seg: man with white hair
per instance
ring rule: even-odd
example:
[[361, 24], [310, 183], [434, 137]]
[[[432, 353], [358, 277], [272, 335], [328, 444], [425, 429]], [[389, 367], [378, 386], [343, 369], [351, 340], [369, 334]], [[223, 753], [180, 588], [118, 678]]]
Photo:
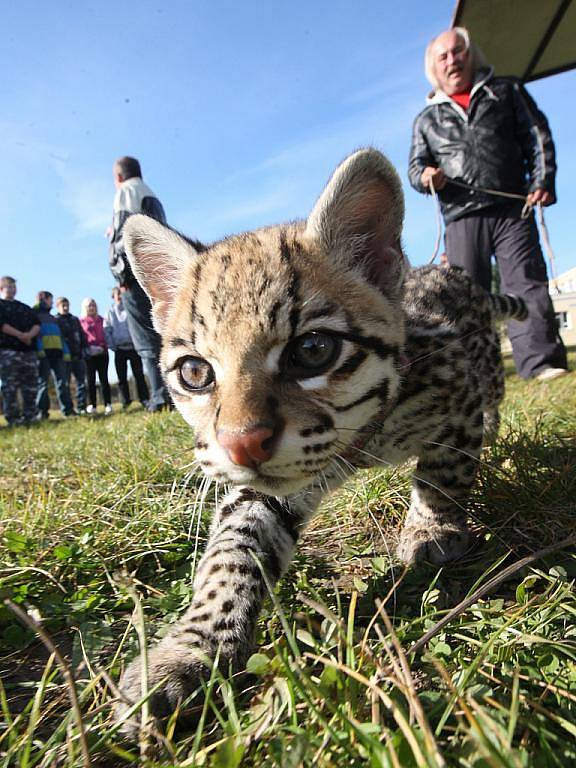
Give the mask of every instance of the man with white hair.
[[529, 306], [529, 319], [523, 323], [512, 321], [508, 328], [517, 370], [522, 377], [548, 380], [565, 374], [567, 367], [566, 351], [559, 336], [548, 289], [546, 267], [540, 247], [534, 214], [522, 219], [524, 202], [498, 193], [522, 194], [530, 204], [550, 205], [555, 202], [555, 150], [547, 120], [520, 82], [512, 78], [495, 77], [465, 28], [457, 27], [439, 34], [428, 46], [425, 58], [426, 75], [433, 87], [425, 108], [415, 119], [409, 163], [409, 181], [421, 193], [437, 191], [445, 223], [446, 254], [450, 265], [464, 268], [474, 280], [489, 290], [491, 282], [491, 257], [495, 256], [500, 274], [501, 291], [521, 296]]

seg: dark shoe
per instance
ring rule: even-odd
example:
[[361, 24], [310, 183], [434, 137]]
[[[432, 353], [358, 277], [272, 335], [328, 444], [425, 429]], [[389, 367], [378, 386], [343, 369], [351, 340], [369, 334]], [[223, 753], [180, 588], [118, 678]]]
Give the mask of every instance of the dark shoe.
[[146, 410], [150, 413], [155, 413], [160, 412], [166, 410], [170, 409], [169, 408], [168, 404], [164, 403], [160, 403], [162, 404], [149, 404], [146, 408]]

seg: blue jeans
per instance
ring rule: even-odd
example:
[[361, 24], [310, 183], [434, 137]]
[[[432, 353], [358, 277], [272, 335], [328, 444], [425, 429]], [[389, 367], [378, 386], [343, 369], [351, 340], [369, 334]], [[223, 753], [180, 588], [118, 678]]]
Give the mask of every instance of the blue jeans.
[[54, 382], [59, 402], [61, 412], [65, 415], [69, 415], [74, 411], [66, 378], [65, 362], [62, 358], [48, 357], [39, 358], [38, 373], [38, 389], [36, 402], [38, 410], [44, 417], [48, 416], [50, 408], [50, 402], [48, 392], [48, 384], [51, 371]]
[[142, 359], [144, 370], [149, 382], [151, 391], [149, 402], [150, 406], [161, 406], [169, 402], [169, 397], [159, 369], [159, 359], [161, 347], [161, 338], [152, 325], [150, 300], [138, 283], [134, 281], [122, 295], [123, 305], [127, 313], [128, 326], [134, 347]]
[[86, 365], [84, 359], [77, 359], [65, 362], [66, 382], [70, 390], [70, 384], [71, 376], [74, 377], [76, 389], [76, 406], [79, 411], [84, 411], [86, 408]]

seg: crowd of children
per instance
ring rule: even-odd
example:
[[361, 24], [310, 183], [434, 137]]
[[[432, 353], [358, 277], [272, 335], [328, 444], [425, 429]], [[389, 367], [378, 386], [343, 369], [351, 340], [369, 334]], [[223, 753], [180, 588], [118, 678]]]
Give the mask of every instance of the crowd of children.
[[147, 407], [148, 390], [140, 359], [133, 346], [128, 329], [120, 289], [113, 290], [114, 302], [105, 319], [99, 315], [96, 301], [90, 297], [83, 300], [80, 318], [70, 313], [70, 301], [63, 296], [56, 299], [57, 315], [52, 314], [54, 299], [50, 291], [40, 291], [37, 296], [37, 303], [32, 307], [16, 299], [17, 287], [15, 278], [5, 276], [0, 279], [0, 383], [4, 416], [9, 426], [25, 425], [48, 418], [50, 412], [49, 381], [52, 376], [61, 413], [65, 417], [97, 413], [97, 375], [106, 416], [112, 413], [111, 389], [108, 379], [109, 350], [114, 351], [120, 394], [123, 408], [131, 403], [130, 389], [127, 377], [127, 363], [130, 362], [140, 402]]

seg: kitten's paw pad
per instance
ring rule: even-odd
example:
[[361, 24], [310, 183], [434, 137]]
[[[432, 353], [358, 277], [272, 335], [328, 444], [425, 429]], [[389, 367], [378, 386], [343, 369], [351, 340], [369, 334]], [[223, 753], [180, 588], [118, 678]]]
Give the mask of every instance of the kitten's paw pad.
[[425, 561], [439, 565], [459, 558], [468, 550], [470, 536], [467, 528], [455, 525], [421, 527], [413, 526], [406, 527], [401, 531], [397, 552], [399, 559], [406, 564], [415, 564]]
[[[156, 724], [167, 718], [178, 708], [201, 686], [201, 682], [209, 678], [210, 670], [206, 663], [191, 654], [190, 650], [175, 652], [159, 646], [148, 652], [148, 691], [155, 689], [148, 699], [149, 711]], [[142, 684], [141, 657], [137, 657], [127, 667], [118, 686], [124, 699], [116, 704], [114, 713], [116, 721], [123, 720], [121, 731], [124, 736], [131, 740], [137, 739], [140, 727], [140, 708], [128, 718], [128, 713], [134, 703], [142, 701]], [[198, 696], [191, 703], [186, 705], [187, 709], [178, 720], [194, 721], [195, 712], [200, 713], [204, 697]]]

